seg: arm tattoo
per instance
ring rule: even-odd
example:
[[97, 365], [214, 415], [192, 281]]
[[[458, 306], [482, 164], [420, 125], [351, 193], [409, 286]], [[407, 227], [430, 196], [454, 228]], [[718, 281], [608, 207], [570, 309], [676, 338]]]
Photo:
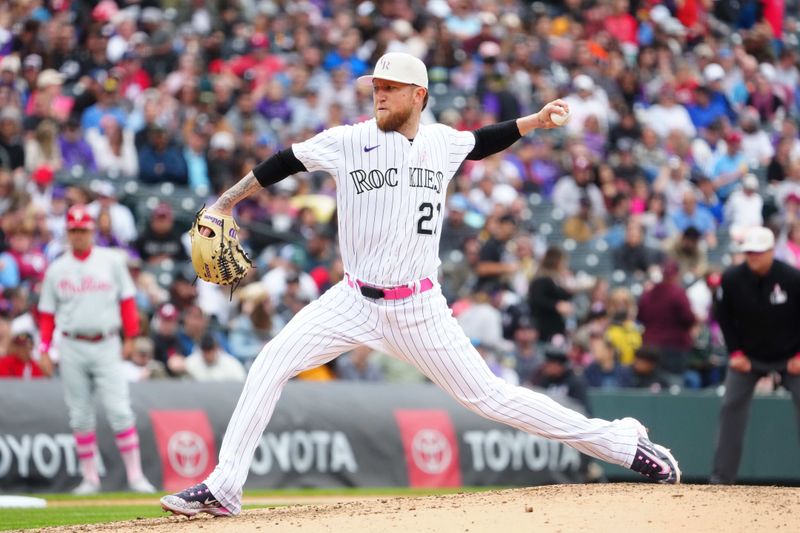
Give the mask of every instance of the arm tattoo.
[[239, 202], [262, 188], [261, 184], [257, 180], [252, 172], [250, 172], [237, 183], [231, 187], [218, 199], [216, 203], [218, 207], [224, 210], [230, 210]]

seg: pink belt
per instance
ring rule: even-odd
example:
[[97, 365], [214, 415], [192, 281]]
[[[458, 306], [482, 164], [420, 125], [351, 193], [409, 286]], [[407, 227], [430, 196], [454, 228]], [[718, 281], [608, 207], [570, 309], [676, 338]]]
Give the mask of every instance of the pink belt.
[[350, 287], [357, 287], [363, 296], [374, 299], [396, 300], [408, 298], [414, 294], [426, 292], [434, 287], [434, 282], [428, 277], [405, 286], [386, 288], [377, 287], [369, 285], [359, 280], [353, 280], [349, 274], [345, 274], [347, 282]]

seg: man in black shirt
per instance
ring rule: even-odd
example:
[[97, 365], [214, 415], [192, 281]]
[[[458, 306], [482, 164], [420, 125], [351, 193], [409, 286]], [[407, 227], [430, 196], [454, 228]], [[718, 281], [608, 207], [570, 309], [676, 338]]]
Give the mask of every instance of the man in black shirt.
[[733, 483], [737, 475], [750, 404], [757, 381], [770, 371], [780, 371], [782, 384], [792, 393], [800, 428], [800, 320], [800, 271], [774, 258], [774, 235], [768, 228], [754, 227], [746, 233], [742, 247], [747, 259], [744, 263], [730, 268], [723, 274], [721, 285], [715, 296], [715, 315], [722, 329], [730, 356], [730, 369], [726, 378], [719, 433], [711, 479], [711, 483]]
[[585, 379], [577, 374], [572, 370], [567, 352], [563, 348], [551, 345], [545, 349], [545, 361], [530, 378], [531, 385], [546, 390], [552, 397], [567, 397], [578, 403], [589, 417], [591, 415], [591, 409], [588, 397], [588, 386]]
[[517, 271], [519, 267], [518, 263], [504, 260], [507, 244], [514, 237], [517, 228], [515, 219], [510, 213], [500, 217], [498, 221], [489, 227], [491, 236], [480, 250], [480, 260], [476, 268], [477, 273], [479, 277], [477, 283], [479, 288], [491, 293], [504, 287], [507, 281], [507, 276]]

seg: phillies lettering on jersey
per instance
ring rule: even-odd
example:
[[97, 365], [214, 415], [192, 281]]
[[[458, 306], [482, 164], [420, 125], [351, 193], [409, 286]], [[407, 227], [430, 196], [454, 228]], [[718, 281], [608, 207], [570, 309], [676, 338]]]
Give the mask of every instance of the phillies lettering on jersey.
[[443, 125], [421, 125], [413, 143], [399, 133], [381, 131], [373, 119], [358, 124], [331, 128], [310, 139], [292, 146], [295, 155], [309, 171], [326, 171], [336, 179], [341, 254], [346, 272], [367, 283], [387, 287], [398, 286], [435, 275], [440, 262], [438, 257], [439, 239], [447, 184], [474, 146], [475, 138], [471, 132], [461, 132]]
[[113, 286], [109, 281], [100, 279], [100, 280], [87, 276], [77, 282], [70, 279], [63, 279], [58, 282], [57, 287], [58, 294], [62, 298], [78, 294], [102, 292], [109, 292], [114, 290]]

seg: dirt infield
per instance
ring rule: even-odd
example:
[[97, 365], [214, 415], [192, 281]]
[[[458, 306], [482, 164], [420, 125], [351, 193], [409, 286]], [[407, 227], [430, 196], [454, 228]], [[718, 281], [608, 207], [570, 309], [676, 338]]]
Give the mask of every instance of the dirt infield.
[[531, 531], [563, 532], [578, 531], [607, 532], [631, 531], [664, 532], [722, 532], [798, 531], [800, 516], [800, 489], [775, 487], [727, 487], [696, 485], [667, 486], [644, 484], [598, 484], [594, 485], [563, 485], [444, 496], [395, 498], [374, 498], [336, 503], [334, 497], [330, 503], [250, 510], [235, 518], [193, 518], [170, 517], [102, 525], [50, 528], [41, 531], [54, 532], [80, 532], [141, 531], [151, 533], [241, 532], [292, 531], [307, 533], [330, 532], [462, 532]]

